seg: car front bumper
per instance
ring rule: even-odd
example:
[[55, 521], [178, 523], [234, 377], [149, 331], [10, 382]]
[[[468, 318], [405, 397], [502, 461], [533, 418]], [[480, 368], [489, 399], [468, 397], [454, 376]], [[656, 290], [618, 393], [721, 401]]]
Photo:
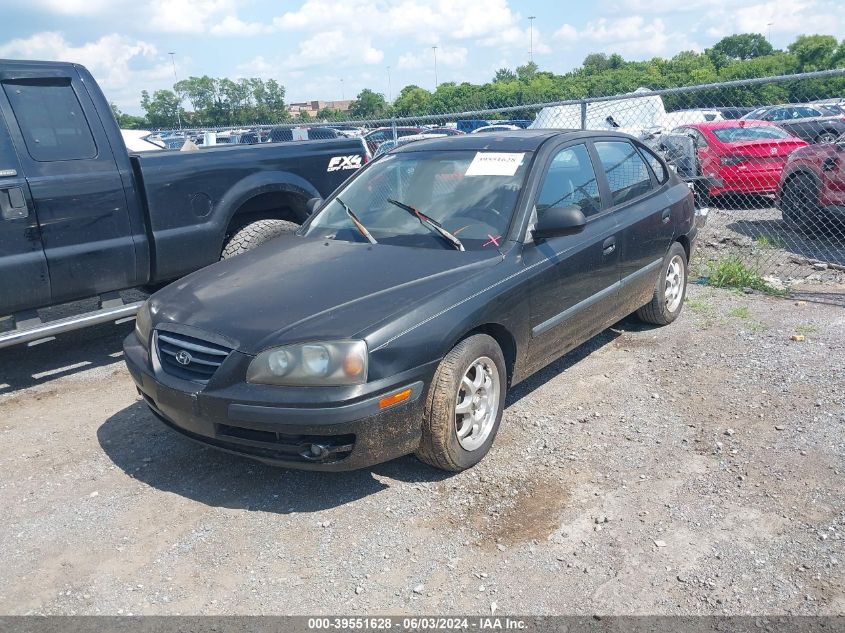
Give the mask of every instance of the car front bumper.
[[[364, 394], [351, 400], [291, 404], [284, 401], [285, 387], [271, 387], [242, 383], [212, 387], [213, 381], [205, 387], [198, 384], [191, 388], [153, 365], [149, 351], [132, 332], [124, 341], [125, 362], [140, 394], [153, 413], [166, 425], [189, 438], [222, 450], [275, 465], [302, 469], [336, 471], [352, 470], [376, 464], [413, 452], [420, 443], [423, 416], [425, 387], [430, 383], [436, 364], [431, 363], [376, 384]], [[410, 396], [400, 403], [381, 409], [380, 399], [406, 389], [412, 390]], [[268, 400], [268, 394], [278, 393], [277, 401]]]

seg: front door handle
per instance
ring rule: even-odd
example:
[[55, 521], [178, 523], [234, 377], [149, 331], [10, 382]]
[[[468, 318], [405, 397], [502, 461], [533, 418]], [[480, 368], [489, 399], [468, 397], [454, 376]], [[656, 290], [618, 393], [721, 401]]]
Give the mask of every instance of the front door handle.
[[664, 209], [661, 216], [661, 220], [663, 224], [665, 224], [669, 222], [671, 218], [671, 208], [667, 208], [665, 209]]
[[0, 188], [0, 214], [4, 220], [12, 220], [26, 218], [29, 214], [29, 212], [23, 190], [19, 187], [12, 187], [8, 188]]
[[613, 253], [616, 247], [616, 241], [614, 236], [607, 238], [603, 243], [603, 255], [609, 255]]

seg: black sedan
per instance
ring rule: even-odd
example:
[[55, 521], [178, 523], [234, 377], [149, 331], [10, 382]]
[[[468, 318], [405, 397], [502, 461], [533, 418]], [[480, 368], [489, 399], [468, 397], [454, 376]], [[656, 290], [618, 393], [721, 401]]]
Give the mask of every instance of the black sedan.
[[650, 149], [623, 133], [535, 130], [426, 140], [403, 147], [368, 164], [324, 202], [296, 234], [286, 235], [248, 253], [203, 269], [154, 294], [139, 312], [136, 330], [124, 343], [126, 363], [146, 403], [165, 424], [191, 438], [234, 453], [285, 466], [332, 470], [359, 468], [413, 452], [426, 463], [455, 472], [473, 466], [488, 452], [499, 428], [507, 389], [633, 311], [647, 322], [663, 325], [675, 320], [683, 306], [689, 257], [697, 232], [692, 193]]

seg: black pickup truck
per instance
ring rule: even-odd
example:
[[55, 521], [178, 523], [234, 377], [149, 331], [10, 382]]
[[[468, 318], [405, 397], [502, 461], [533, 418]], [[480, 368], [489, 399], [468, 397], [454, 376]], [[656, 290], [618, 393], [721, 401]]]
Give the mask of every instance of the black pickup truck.
[[[129, 154], [108, 103], [90, 73], [80, 65], [67, 63], [0, 60], [0, 347], [41, 340], [71, 329], [132, 316], [140, 303], [125, 303], [118, 291], [156, 286], [243, 251], [294, 228], [308, 216], [308, 199], [326, 197], [368, 159], [361, 139], [341, 139], [207, 148], [194, 152], [166, 151]], [[96, 309], [56, 320], [44, 320], [41, 308], [94, 298]]]

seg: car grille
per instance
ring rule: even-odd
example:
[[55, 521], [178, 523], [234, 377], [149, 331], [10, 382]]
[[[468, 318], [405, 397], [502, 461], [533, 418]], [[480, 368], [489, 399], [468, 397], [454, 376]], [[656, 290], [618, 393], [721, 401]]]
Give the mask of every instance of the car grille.
[[206, 384], [231, 351], [229, 348], [194, 337], [167, 331], [156, 331], [156, 344], [159, 360], [164, 371], [179, 378], [202, 384]]

